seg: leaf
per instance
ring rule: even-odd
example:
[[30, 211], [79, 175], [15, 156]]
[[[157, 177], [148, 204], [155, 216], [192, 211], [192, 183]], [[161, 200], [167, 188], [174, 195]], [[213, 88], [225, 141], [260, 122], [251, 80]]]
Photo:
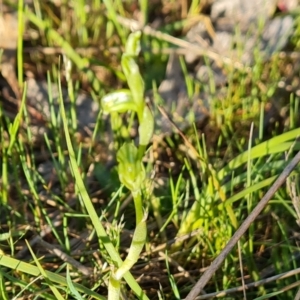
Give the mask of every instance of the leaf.
[[102, 97], [101, 101], [101, 105], [104, 112], [105, 113], [111, 113], [115, 112], [122, 113], [128, 111], [137, 111], [137, 106], [133, 99], [132, 94], [129, 89], [125, 89], [121, 90], [118, 90], [120, 91], [110, 93]]

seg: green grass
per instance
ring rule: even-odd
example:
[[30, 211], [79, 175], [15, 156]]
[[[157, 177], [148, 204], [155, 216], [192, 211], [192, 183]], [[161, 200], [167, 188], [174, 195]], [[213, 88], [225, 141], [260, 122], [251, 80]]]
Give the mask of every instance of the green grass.
[[[223, 66], [229, 81], [220, 99], [212, 76], [207, 86], [190, 76], [183, 56], [179, 59], [190, 99], [200, 91], [208, 91], [211, 96], [209, 107], [211, 113], [208, 124], [199, 128], [192, 126], [182, 133], [174, 130], [174, 134], [161, 139], [155, 136], [146, 150], [140, 146], [137, 157], [142, 160], [147, 174], [143, 181], [143, 204], [137, 211], [128, 186], [119, 180], [120, 170], [114, 163], [110, 169], [106, 166], [109, 156], [114, 157], [122, 144], [131, 140], [131, 128], [136, 126], [136, 116], [121, 107], [123, 113], [111, 117], [113, 137], [108, 133], [101, 109], [94, 128], [88, 137], [79, 139], [76, 109], [76, 96], [83, 90], [91, 94], [97, 103], [105, 95], [128, 87], [137, 99], [144, 90], [129, 80], [122, 54], [129, 51], [126, 45], [130, 30], [120, 23], [118, 16], [132, 17], [134, 11], [140, 10], [142, 22], [148, 23], [160, 7], [147, 2], [95, 1], [63, 1], [59, 6], [43, 1], [33, 1], [34, 9], [23, 7], [22, 1], [17, 2], [19, 19], [27, 19], [27, 26], [19, 22], [18, 57], [18, 79], [25, 95], [27, 86], [23, 79], [30, 65], [36, 76], [47, 78], [50, 117], [46, 124], [48, 131], [38, 141], [34, 140], [27, 103], [24, 95], [15, 119], [8, 118], [5, 108], [0, 107], [1, 172], [0, 210], [0, 299], [107, 299], [110, 276], [120, 267], [127, 256], [134, 231], [138, 227], [135, 221], [148, 211], [147, 228], [147, 240], [139, 259], [121, 279], [121, 296], [130, 299], [183, 299], [197, 282], [204, 270], [225, 246], [229, 239], [253, 209], [296, 152], [300, 150], [299, 97], [292, 94], [277, 102], [284, 120], [276, 117], [266, 131], [264, 109], [268, 108], [272, 97], [277, 97], [277, 84], [285, 75], [288, 59], [275, 55], [265, 63], [257, 54], [253, 67], [235, 69], [230, 65]], [[264, 279], [263, 274], [269, 277], [297, 269], [299, 265], [298, 232], [297, 196], [300, 191], [298, 166], [290, 177], [287, 185], [279, 189], [263, 212], [252, 225], [205, 288], [206, 293], [214, 293], [242, 286], [242, 273], [247, 284]], [[160, 34], [177, 34], [197, 11], [200, 1], [192, 1], [183, 20], [176, 12], [175, 3], [163, 7], [171, 22], [160, 27], [155, 35], [149, 32], [141, 38], [142, 50], [138, 57], [129, 55], [127, 63], [134, 57], [139, 65], [142, 75], [141, 82], [156, 95], [156, 89], [164, 75], [167, 56], [164, 51], [174, 46]], [[269, 283], [263, 282], [246, 290], [248, 299], [263, 299], [275, 294], [278, 299], [294, 299], [299, 275], [295, 274]], [[47, 55], [37, 45], [64, 53], [65, 59], [55, 54]], [[291, 46], [297, 51], [298, 16]], [[234, 290], [226, 299], [242, 299], [242, 291]], [[58, 86], [60, 98], [55, 104], [51, 86]], [[61, 88], [67, 88], [70, 105], [67, 106]], [[36, 236], [53, 246], [55, 250], [47, 251], [46, 246]], [[155, 118], [161, 118], [157, 107], [152, 106]], [[40, 172], [46, 164], [50, 165], [50, 171]], [[31, 38], [23, 43], [23, 32]], [[33, 50], [22, 52], [30, 44]], [[142, 114], [138, 111], [139, 122], [143, 119]], [[163, 106], [163, 102], [160, 98], [156, 103]]]

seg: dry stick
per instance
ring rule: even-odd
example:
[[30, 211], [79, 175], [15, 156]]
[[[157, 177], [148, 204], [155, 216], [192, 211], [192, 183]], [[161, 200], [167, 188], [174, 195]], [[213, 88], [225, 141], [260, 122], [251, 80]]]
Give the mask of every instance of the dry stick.
[[295, 300], [300, 300], [300, 289], [298, 289], [297, 293], [294, 299]]
[[[240, 286], [235, 288], [233, 288], [226, 290], [212, 293], [204, 295], [199, 296], [195, 299], [199, 300], [210, 299], [218, 297], [218, 298], [227, 296], [233, 293], [236, 293], [244, 290], [245, 287], [248, 289], [252, 287], [258, 287], [275, 281], [280, 280], [294, 276], [300, 273], [300, 268], [297, 268], [297, 269], [283, 273], [264, 279], [254, 282], [246, 284], [246, 286]], [[293, 299], [296, 300], [300, 300], [300, 298], [298, 298]], [[299, 297], [300, 297], [300, 293], [299, 292]]]
[[41, 245], [49, 252], [55, 255], [61, 259], [62, 261], [66, 262], [80, 271], [83, 275], [88, 276], [90, 276], [92, 273], [92, 268], [89, 268], [83, 265], [76, 260], [72, 257], [63, 252], [63, 251], [56, 246], [48, 243], [41, 238], [40, 236], [36, 236], [37, 240], [37, 242]]
[[244, 69], [244, 65], [236, 61], [235, 61], [228, 57], [223, 56], [211, 49], [205, 49], [202, 47], [182, 39], [174, 37], [170, 35], [154, 29], [151, 26], [147, 25], [143, 27], [140, 25], [138, 21], [132, 19], [128, 19], [121, 16], [117, 16], [117, 20], [121, 25], [131, 29], [133, 31], [142, 30], [144, 34], [151, 36], [156, 38], [170, 43], [177, 46], [185, 49], [200, 56], [206, 56], [213, 60], [220, 65], [226, 64], [231, 65], [238, 69]]
[[238, 241], [246, 231], [260, 213], [265, 207], [270, 199], [284, 182], [289, 175], [299, 162], [300, 160], [300, 150], [292, 160], [286, 167], [265, 195], [250, 214], [239, 228], [232, 237], [226, 246], [221, 252], [217, 258], [213, 261], [209, 268], [205, 271], [200, 279], [187, 296], [184, 300], [194, 300], [200, 293], [210, 279], [217, 270], [221, 265], [227, 256], [231, 251]]

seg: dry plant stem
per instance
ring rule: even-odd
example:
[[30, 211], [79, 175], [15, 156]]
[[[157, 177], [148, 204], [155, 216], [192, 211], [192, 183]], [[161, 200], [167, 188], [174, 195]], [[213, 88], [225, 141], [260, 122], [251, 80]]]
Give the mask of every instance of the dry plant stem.
[[241, 278], [243, 290], [243, 296], [245, 300], [247, 299], [246, 292], [245, 280], [244, 275], [242, 257], [242, 255], [241, 244], [239, 240], [238, 245], [238, 253], [240, 269], [241, 274]]
[[[265, 279], [250, 283], [246, 284], [245, 286], [241, 286], [222, 291], [212, 293], [204, 295], [199, 296], [195, 299], [200, 300], [209, 299], [217, 297], [218, 298], [224, 297], [230, 294], [239, 292], [243, 291], [245, 287], [248, 289], [254, 287], [258, 287], [275, 281], [280, 280], [294, 276], [300, 273], [300, 268], [294, 270], [279, 274]], [[295, 298], [294, 300], [300, 300], [300, 292], [299, 294], [299, 298]]]
[[226, 246], [219, 255], [212, 263], [208, 269], [204, 273], [197, 283], [192, 289], [185, 299], [186, 300], [194, 300], [200, 293], [213, 275], [221, 265], [227, 256], [231, 251], [238, 241], [256, 218], [265, 207], [270, 199], [285, 181], [286, 179], [299, 162], [300, 160], [300, 150], [286, 167], [265, 195], [250, 214], [235, 233], [230, 240]]
[[295, 211], [297, 215], [297, 219], [296, 221], [299, 226], [300, 226], [300, 197], [298, 196], [297, 195], [295, 179], [293, 178], [292, 180], [290, 177], [290, 180], [288, 180], [287, 184], [290, 195]]
[[63, 261], [68, 263], [73, 267], [74, 267], [79, 270], [82, 274], [86, 276], [90, 276], [92, 273], [92, 269], [86, 267], [80, 263], [70, 256], [65, 253], [56, 246], [53, 245], [46, 242], [39, 236], [37, 236], [38, 243], [42, 246], [49, 252], [55, 255], [61, 259]]
[[300, 289], [298, 289], [297, 293], [294, 299], [295, 300], [300, 300]]
[[241, 69], [245, 67], [242, 64], [227, 57], [219, 55], [219, 54], [212, 50], [205, 49], [187, 41], [177, 38], [165, 33], [156, 30], [147, 25], [141, 28], [141, 25], [136, 21], [132, 19], [128, 19], [121, 16], [117, 16], [117, 19], [120, 24], [134, 31], [138, 30], [142, 30], [144, 34], [146, 34], [168, 42], [180, 47], [187, 49], [192, 52], [200, 56], [206, 56], [214, 60], [217, 64], [221, 66], [225, 64], [232, 65], [236, 68]]

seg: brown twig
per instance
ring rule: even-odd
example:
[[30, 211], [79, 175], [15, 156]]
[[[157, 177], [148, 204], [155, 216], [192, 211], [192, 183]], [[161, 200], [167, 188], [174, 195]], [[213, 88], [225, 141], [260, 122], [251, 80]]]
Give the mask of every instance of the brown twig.
[[204, 287], [213, 275], [221, 265], [227, 256], [231, 251], [238, 241], [246, 231], [260, 213], [265, 207], [270, 199], [284, 182], [289, 175], [299, 162], [300, 160], [300, 150], [286, 167], [265, 195], [250, 214], [239, 228], [232, 237], [226, 246], [219, 255], [212, 263], [208, 269], [204, 273], [197, 283], [192, 289], [185, 299], [186, 300], [194, 300]]
[[[224, 297], [230, 294], [243, 291], [246, 286], [247, 289], [254, 287], [258, 287], [278, 280], [287, 278], [293, 276], [294, 276], [300, 273], [300, 268], [297, 268], [297, 269], [283, 273], [258, 281], [246, 284], [245, 286], [241, 286], [222, 291], [217, 292], [199, 296], [195, 299], [200, 300], [209, 299], [217, 297]], [[299, 300], [300, 298], [296, 299]]]
[[205, 49], [202, 47], [182, 39], [174, 37], [170, 35], [154, 29], [151, 26], [147, 25], [143, 27], [140, 25], [138, 21], [132, 19], [128, 19], [121, 16], [117, 16], [117, 19], [120, 24], [134, 31], [138, 30], [142, 30], [144, 34], [151, 36], [156, 38], [170, 43], [193, 53], [200, 56], [206, 56], [215, 61], [219, 65], [221, 66], [225, 64], [234, 66], [236, 68], [240, 69], [244, 69], [244, 65], [237, 61], [233, 61], [231, 58], [223, 56], [211, 49]]
[[43, 246], [46, 250], [52, 254], [56, 255], [58, 257], [63, 261], [66, 262], [80, 271], [83, 275], [88, 276], [90, 276], [92, 273], [92, 269], [87, 267], [83, 265], [77, 261], [72, 257], [68, 255], [64, 252], [57, 246], [50, 244], [43, 240], [40, 236], [36, 236], [37, 240], [38, 243]]

